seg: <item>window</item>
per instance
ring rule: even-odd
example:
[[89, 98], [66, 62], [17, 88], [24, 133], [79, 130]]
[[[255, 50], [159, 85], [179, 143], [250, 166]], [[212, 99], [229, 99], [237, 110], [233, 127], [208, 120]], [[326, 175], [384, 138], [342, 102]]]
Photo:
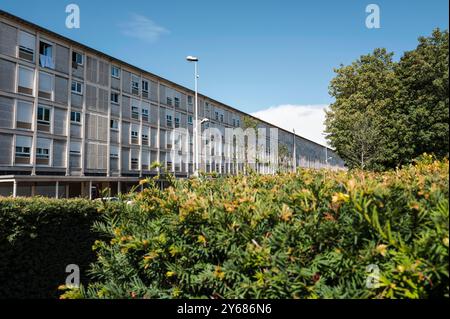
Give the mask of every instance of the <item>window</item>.
[[215, 120], [218, 121], [219, 119], [219, 114], [216, 110], [215, 115]]
[[72, 92], [78, 94], [82, 95], [83, 88], [83, 84], [80, 82], [73, 80], [72, 79], [71, 90]]
[[179, 128], [180, 126], [180, 119], [177, 117], [175, 117], [175, 128]]
[[131, 167], [133, 170], [137, 170], [139, 167], [139, 159], [136, 157], [132, 157], [131, 160]]
[[134, 144], [139, 144], [139, 127], [140, 126], [133, 124], [131, 128], [131, 143]]
[[117, 120], [112, 119], [111, 121], [110, 119], [110, 128], [114, 130], [118, 130], [119, 128], [119, 121]]
[[187, 96], [187, 99], [188, 105], [192, 106], [193, 104], [193, 97], [191, 96]]
[[43, 148], [37, 148], [36, 151], [36, 157], [38, 158], [49, 159], [49, 149]]
[[40, 58], [40, 66], [53, 69], [54, 68], [53, 57], [53, 45], [50, 43], [42, 40], [41, 39], [39, 48]]
[[222, 114], [220, 114], [220, 122], [223, 122], [224, 120], [224, 115]]
[[172, 126], [172, 116], [170, 115], [166, 115], [166, 125], [168, 126]]
[[110, 157], [113, 158], [118, 158], [119, 156], [119, 147], [111, 145], [110, 148]]
[[70, 146], [70, 154], [74, 154], [77, 155], [81, 154], [81, 142], [71, 141]]
[[142, 114], [143, 120], [148, 121], [149, 115], [149, 109], [147, 108], [142, 108]]
[[34, 71], [30, 69], [22, 67], [19, 67], [19, 73], [18, 88], [18, 92], [30, 95], [33, 95], [33, 93]]
[[71, 114], [71, 122], [74, 123], [81, 123], [81, 114], [80, 112], [76, 112], [72, 111]]
[[120, 78], [120, 69], [118, 67], [112, 66], [111, 69], [111, 76], [115, 78]]
[[235, 128], [236, 124], [236, 119], [232, 119], [232, 124]]
[[142, 82], [142, 89], [143, 91], [148, 92], [149, 88], [149, 84], [148, 81], [144, 80]]
[[39, 97], [51, 100], [53, 95], [53, 76], [47, 73], [41, 72], [39, 72]]
[[35, 36], [30, 34], [26, 32], [20, 31], [19, 34], [19, 58], [32, 62], [34, 62], [34, 55], [36, 43]]
[[32, 139], [32, 137], [24, 136], [16, 136], [16, 140], [15, 155], [17, 157], [28, 158], [28, 165], [29, 163], [29, 159], [31, 151]]
[[143, 80], [142, 83], [142, 89], [143, 93], [146, 93], [146, 97], [148, 97], [149, 89], [149, 82], [147, 80]]
[[30, 155], [30, 147], [16, 146], [16, 148], [15, 155], [19, 157], [29, 157]]
[[32, 118], [33, 112], [32, 114], [33, 105], [32, 103], [18, 100], [17, 103], [16, 122], [16, 126], [17, 128], [26, 129], [31, 129]]
[[175, 96], [174, 101], [175, 107], [180, 107], [180, 99], [176, 97]]
[[132, 118], [137, 119], [139, 119], [139, 108], [136, 106], [132, 106], [131, 109], [132, 114]]
[[51, 146], [52, 142], [53, 141], [49, 139], [39, 138], [37, 139], [36, 148], [36, 164], [41, 165], [49, 165], [50, 153]]
[[80, 53], [73, 51], [72, 54], [72, 61], [74, 66], [78, 65], [82, 66], [83, 64], [83, 55]]
[[144, 143], [148, 144], [148, 137], [149, 139], [148, 133], [143, 133], [142, 135], [142, 139]]
[[111, 92], [111, 102], [117, 104], [119, 104], [119, 93], [117, 93], [113, 92], [112, 94]]
[[166, 104], [172, 106], [172, 98], [168, 97], [166, 99]]
[[38, 108], [37, 121], [39, 124], [50, 125], [50, 109], [42, 106], [39, 106]]
[[238, 119], [237, 118], [236, 123], [237, 127], [241, 126], [240, 125], [240, 120]]
[[193, 123], [193, 117], [194, 116], [190, 115], [188, 117], [188, 124], [192, 125]]
[[139, 95], [139, 78], [133, 75], [132, 76], [131, 82], [132, 94]]

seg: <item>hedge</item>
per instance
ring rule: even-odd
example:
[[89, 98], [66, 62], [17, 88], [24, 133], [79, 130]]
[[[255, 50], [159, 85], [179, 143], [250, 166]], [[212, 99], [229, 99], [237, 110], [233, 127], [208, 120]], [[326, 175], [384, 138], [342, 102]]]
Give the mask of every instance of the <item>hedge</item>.
[[67, 275], [65, 271], [68, 264], [76, 264], [80, 267], [82, 283], [87, 284], [88, 280], [86, 273], [90, 263], [95, 260], [95, 254], [92, 250], [93, 243], [99, 238], [99, 234], [92, 231], [92, 225], [100, 216], [97, 211], [99, 203], [81, 199], [68, 200], [62, 199], [28, 198], [0, 198], [0, 298], [58, 298], [61, 292], [57, 290], [59, 285], [64, 284]]
[[343, 172], [300, 170], [296, 173], [267, 176], [252, 175], [213, 179], [207, 176], [197, 179], [171, 181], [173, 185], [162, 192], [150, 179], [146, 181], [148, 187], [135, 197], [135, 204], [131, 206], [124, 205], [119, 213], [110, 213], [103, 222], [96, 222], [96, 229], [113, 240], [97, 240], [94, 247], [99, 256], [91, 271], [93, 281], [79, 290], [69, 290], [62, 298], [375, 298], [449, 298], [449, 277], [448, 248], [449, 242], [448, 161], [436, 162], [429, 159], [398, 170], [381, 173], [356, 171]]

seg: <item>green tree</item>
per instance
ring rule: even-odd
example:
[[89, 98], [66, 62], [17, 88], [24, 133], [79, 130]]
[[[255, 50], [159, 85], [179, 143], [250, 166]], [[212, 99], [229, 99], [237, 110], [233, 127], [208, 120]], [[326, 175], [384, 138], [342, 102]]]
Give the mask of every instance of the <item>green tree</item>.
[[390, 158], [395, 155], [390, 153], [389, 148], [393, 147], [388, 142], [387, 136], [391, 130], [389, 116], [395, 108], [393, 99], [398, 85], [394, 70], [393, 54], [388, 52], [384, 49], [377, 49], [371, 54], [362, 56], [350, 65], [334, 69], [337, 75], [330, 83], [330, 93], [336, 100], [331, 106], [326, 115], [326, 125], [329, 141], [349, 167], [355, 167], [371, 169], [377, 169], [384, 158]]
[[329, 141], [350, 168], [379, 169], [392, 168], [409, 162], [424, 152], [433, 153], [439, 157], [448, 156], [449, 148], [448, 47], [448, 32], [436, 29], [430, 37], [420, 37], [417, 49], [405, 53], [399, 62], [393, 62], [393, 53], [389, 53], [384, 49], [377, 49], [371, 54], [363, 56], [348, 66], [342, 66], [335, 70], [336, 74], [330, 85], [330, 95], [336, 99], [327, 113], [326, 122]]
[[449, 55], [448, 47], [449, 43], [449, 32], [435, 29], [430, 37], [420, 37], [418, 47], [414, 50], [405, 53], [395, 68], [396, 75], [402, 85], [396, 98], [398, 110], [398, 118], [403, 120], [402, 138], [403, 144], [406, 149], [405, 155], [409, 160], [425, 153], [433, 153], [440, 157], [448, 156], [449, 148]]

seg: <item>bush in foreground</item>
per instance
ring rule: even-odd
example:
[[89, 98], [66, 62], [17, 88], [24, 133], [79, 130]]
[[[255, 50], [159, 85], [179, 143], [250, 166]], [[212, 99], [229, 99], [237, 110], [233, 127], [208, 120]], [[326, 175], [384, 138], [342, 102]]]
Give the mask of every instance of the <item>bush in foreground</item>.
[[72, 291], [66, 296], [92, 298], [354, 298], [432, 298], [449, 296], [448, 244], [449, 240], [448, 161], [438, 162], [429, 161], [387, 173], [317, 171], [301, 170], [297, 173], [272, 176], [239, 176], [220, 179], [203, 178], [184, 181], [173, 181], [173, 186], [162, 192], [149, 181], [149, 187], [135, 197], [135, 206], [123, 205], [122, 212], [107, 214], [104, 222], [96, 224], [96, 229], [111, 237], [111, 241], [97, 241], [94, 248], [99, 258], [90, 270], [95, 282], [77, 292]]
[[80, 267], [82, 283], [87, 283], [85, 272], [96, 257], [91, 248], [95, 240], [99, 238], [99, 234], [92, 232], [92, 226], [94, 221], [99, 219], [100, 215], [97, 211], [98, 203], [80, 199], [69, 200], [61, 199], [29, 198], [0, 198], [0, 298], [57, 298], [60, 294], [57, 288], [69, 274], [65, 272], [68, 264], [76, 264]]

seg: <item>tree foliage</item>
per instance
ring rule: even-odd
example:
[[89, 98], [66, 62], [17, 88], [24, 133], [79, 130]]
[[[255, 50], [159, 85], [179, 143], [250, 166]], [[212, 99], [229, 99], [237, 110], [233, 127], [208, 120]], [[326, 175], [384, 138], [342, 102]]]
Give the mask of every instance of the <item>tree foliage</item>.
[[362, 56], [350, 65], [341, 67], [335, 70], [337, 76], [330, 82], [330, 93], [335, 99], [327, 113], [326, 122], [329, 141], [350, 168], [381, 169], [392, 168], [411, 161], [425, 152], [435, 154], [439, 157], [448, 156], [449, 148], [448, 45], [448, 32], [436, 29], [430, 37], [421, 37], [416, 49], [405, 53], [398, 62], [393, 62], [393, 54], [383, 49], [377, 49], [371, 54]]

